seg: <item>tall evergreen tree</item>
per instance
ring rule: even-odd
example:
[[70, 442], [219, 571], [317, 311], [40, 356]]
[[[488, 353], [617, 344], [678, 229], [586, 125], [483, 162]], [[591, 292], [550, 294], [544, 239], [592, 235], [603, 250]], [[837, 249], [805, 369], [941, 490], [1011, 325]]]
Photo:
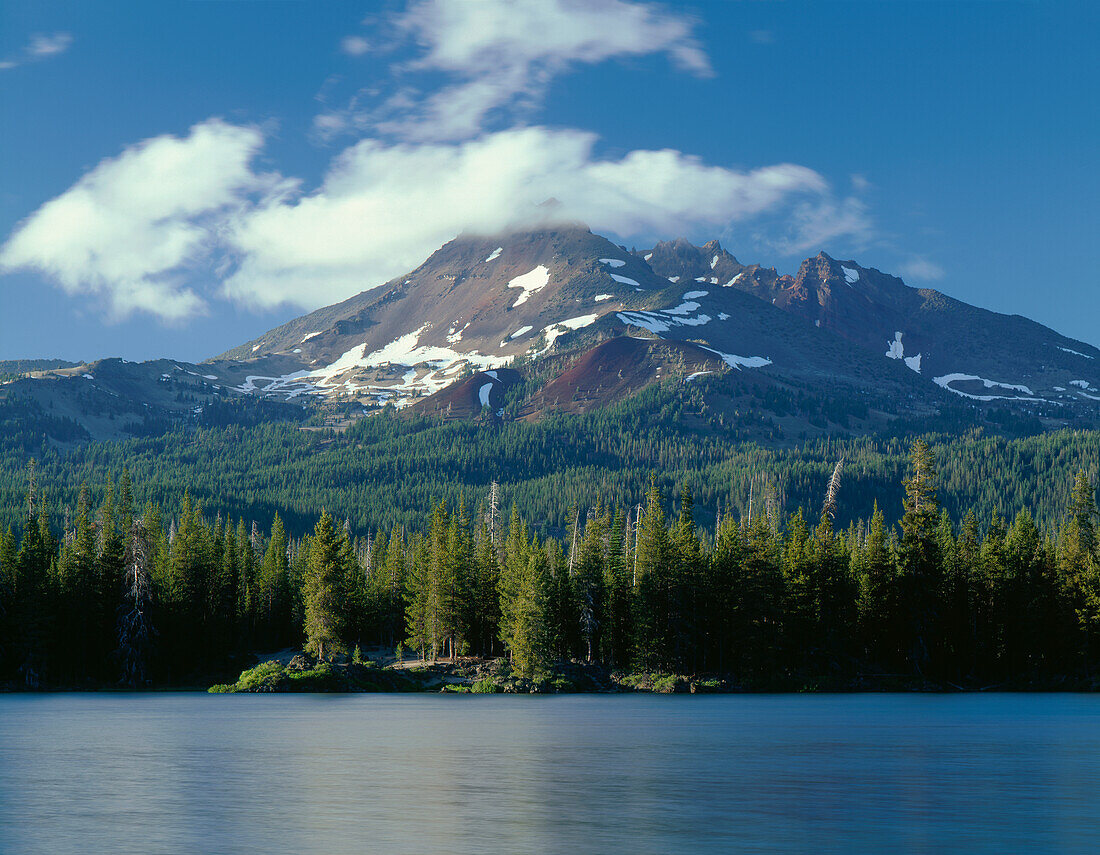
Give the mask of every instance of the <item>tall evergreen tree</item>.
[[307, 650], [323, 660], [344, 651], [342, 636], [345, 628], [345, 567], [341, 557], [340, 538], [327, 511], [323, 511], [314, 531], [303, 586], [305, 614], [304, 627]]

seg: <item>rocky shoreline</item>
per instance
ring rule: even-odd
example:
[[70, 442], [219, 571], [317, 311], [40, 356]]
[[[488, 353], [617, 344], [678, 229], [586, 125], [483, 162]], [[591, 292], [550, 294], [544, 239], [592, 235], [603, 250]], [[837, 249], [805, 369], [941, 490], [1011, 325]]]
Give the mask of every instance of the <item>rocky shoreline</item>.
[[211, 686], [210, 693], [371, 692], [414, 692], [532, 694], [649, 692], [654, 693], [708, 693], [744, 691], [740, 686], [723, 677], [611, 671], [597, 664], [573, 661], [557, 663], [539, 675], [527, 676], [516, 673], [507, 659], [460, 659], [456, 661], [390, 664], [384, 666], [371, 661], [319, 662], [304, 654], [298, 654], [285, 663], [277, 659], [269, 660], [243, 672], [235, 683]]

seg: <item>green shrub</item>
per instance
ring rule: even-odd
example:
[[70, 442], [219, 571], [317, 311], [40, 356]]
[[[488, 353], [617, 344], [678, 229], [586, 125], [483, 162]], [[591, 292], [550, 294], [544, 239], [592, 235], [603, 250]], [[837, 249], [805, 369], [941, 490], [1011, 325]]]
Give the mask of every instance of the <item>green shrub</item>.
[[654, 679], [652, 685], [652, 691], [659, 693], [672, 693], [675, 689], [677, 679], [675, 675], [668, 674], [659, 676]]
[[492, 678], [487, 678], [474, 682], [470, 690], [472, 693], [486, 693], [490, 694], [497, 693], [501, 691]]

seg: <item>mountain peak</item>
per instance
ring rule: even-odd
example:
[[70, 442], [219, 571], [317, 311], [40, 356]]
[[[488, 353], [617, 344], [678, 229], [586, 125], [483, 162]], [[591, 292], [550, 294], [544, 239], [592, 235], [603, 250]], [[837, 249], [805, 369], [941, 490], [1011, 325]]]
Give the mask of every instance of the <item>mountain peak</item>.
[[721, 284], [729, 282], [745, 268], [733, 255], [722, 248], [718, 240], [710, 240], [700, 248], [681, 236], [674, 240], [658, 242], [651, 250], [637, 251], [633, 254], [641, 257], [657, 274], [674, 282], [694, 280], [711, 284]]

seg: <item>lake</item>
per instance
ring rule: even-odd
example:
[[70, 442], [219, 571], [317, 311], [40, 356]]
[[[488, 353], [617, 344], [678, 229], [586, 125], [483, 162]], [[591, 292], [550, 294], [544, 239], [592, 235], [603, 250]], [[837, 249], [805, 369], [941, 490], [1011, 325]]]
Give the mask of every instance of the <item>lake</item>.
[[675, 696], [209, 695], [181, 694], [0, 695], [0, 853], [399, 853], [938, 852], [1093, 852], [1100, 846], [1100, 697], [1079, 695], [815, 695]]

